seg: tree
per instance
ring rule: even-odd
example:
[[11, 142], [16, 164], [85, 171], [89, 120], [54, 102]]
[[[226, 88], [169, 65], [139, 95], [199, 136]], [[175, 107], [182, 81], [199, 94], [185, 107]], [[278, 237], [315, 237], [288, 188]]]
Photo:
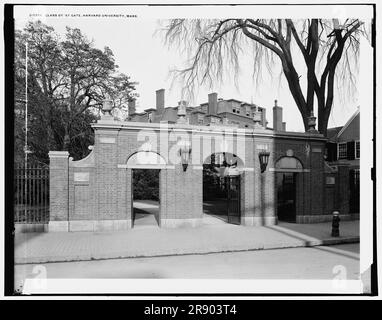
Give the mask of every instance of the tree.
[[[88, 40], [79, 29], [66, 28], [66, 33], [63, 42], [55, 32], [53, 28], [38, 21], [29, 23], [23, 31], [16, 31], [15, 46], [15, 104], [16, 110], [23, 111], [25, 100], [25, 65], [26, 43], [28, 47], [28, 111], [30, 118], [31, 141], [30, 145], [36, 157], [47, 161], [47, 151], [52, 150], [68, 150], [75, 159], [81, 158], [88, 152], [87, 147], [93, 140], [93, 135], [89, 124], [96, 120], [104, 99], [109, 98], [114, 101], [114, 107], [123, 111], [127, 110], [127, 102], [135, 88], [135, 83], [126, 75], [119, 72], [111, 49], [107, 47], [102, 50], [95, 48], [92, 41]], [[22, 112], [18, 112], [18, 116], [23, 116]]]
[[[335, 79], [354, 85], [354, 73], [358, 65], [359, 37], [367, 35], [363, 22], [357, 19], [347, 19], [340, 25], [338, 20], [308, 19], [296, 21], [289, 19], [231, 19], [219, 20], [197, 19], [190, 20], [184, 19], [172, 19], [164, 27], [166, 43], [183, 48], [188, 54], [190, 63], [184, 68], [176, 71], [176, 76], [181, 78], [185, 88], [192, 88], [197, 83], [211, 83], [216, 80], [222, 81], [225, 70], [233, 68], [237, 75], [240, 65], [240, 56], [248, 43], [253, 46], [253, 58], [254, 74], [260, 74], [262, 65], [266, 65], [269, 71], [274, 57], [278, 57], [290, 91], [302, 117], [305, 129], [308, 130], [308, 119], [314, 110], [314, 104], [317, 103], [318, 117], [318, 130], [326, 136], [328, 121], [333, 103]], [[305, 89], [300, 80], [301, 76], [298, 71], [295, 64], [296, 58], [294, 47], [301, 53], [305, 65], [306, 79]]]
[[145, 170], [147, 169], [133, 169], [133, 190], [134, 200], [150, 200], [159, 201], [159, 170], [155, 169]]

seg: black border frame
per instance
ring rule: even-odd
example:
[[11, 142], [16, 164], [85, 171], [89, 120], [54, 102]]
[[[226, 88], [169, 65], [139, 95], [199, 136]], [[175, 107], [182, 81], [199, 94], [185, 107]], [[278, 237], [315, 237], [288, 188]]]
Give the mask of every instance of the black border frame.
[[[206, 3], [176, 4], [172, 3], [154, 4], [135, 3], [129, 4], [105, 4], [99, 3], [95, 4], [83, 3], [65, 4], [43, 3], [44, 4], [32, 3], [25, 3], [9, 4], [4, 4], [4, 56], [5, 54], [4, 69], [5, 73], [4, 82], [5, 95], [4, 113], [5, 124], [4, 128], [5, 138], [4, 150], [5, 160], [4, 177], [5, 175], [4, 188], [5, 192], [4, 237], [5, 242], [4, 259], [5, 272], [4, 275], [4, 296], [15, 296], [14, 287], [14, 234], [13, 211], [13, 177], [14, 161], [13, 157], [14, 129], [14, 115], [13, 108], [9, 107], [14, 105], [14, 90], [13, 86], [14, 80], [13, 68], [14, 54], [14, 30], [13, 7], [24, 5], [33, 6], [37, 5], [50, 6], [153, 6], [240, 6], [242, 5], [253, 6], [263, 5], [270, 6], [283, 6], [287, 5], [304, 6], [330, 5], [349, 6], [373, 6], [372, 35], [371, 43], [373, 48], [373, 167], [371, 170], [371, 179], [373, 182], [373, 262], [371, 265], [371, 292], [359, 294], [302, 294], [294, 293], [288, 294], [228, 293], [184, 293], [162, 294], [153, 293], [137, 294], [37, 294], [32, 296], [140, 296], [181, 297], [195, 297], [197, 296], [208, 297], [282, 297], [289, 296], [294, 297], [301, 296], [305, 297], [356, 296], [374, 296], [378, 295], [377, 250], [376, 201], [376, 80], [376, 3], [259, 3], [241, 3], [229, 4], [231, 3], [217, 4]], [[155, 304], [159, 304], [162, 300], [157, 300]]]

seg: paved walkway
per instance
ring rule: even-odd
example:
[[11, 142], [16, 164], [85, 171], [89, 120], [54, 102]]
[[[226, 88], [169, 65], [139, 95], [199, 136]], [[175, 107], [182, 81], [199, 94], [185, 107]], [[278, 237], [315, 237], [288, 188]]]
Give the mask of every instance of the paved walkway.
[[198, 254], [239, 251], [312, 246], [359, 242], [359, 221], [347, 221], [341, 222], [341, 237], [337, 238], [331, 237], [331, 223], [303, 224], [280, 223], [279, 225], [266, 227], [249, 227], [227, 224], [209, 224], [207, 220], [205, 225], [194, 228], [184, 228], [164, 229], [153, 226], [147, 226], [143, 228], [134, 228], [127, 231], [113, 232], [72, 232], [42, 233], [18, 233], [15, 237], [15, 264], [91, 260], [117, 258], [141, 257], [189, 254]]

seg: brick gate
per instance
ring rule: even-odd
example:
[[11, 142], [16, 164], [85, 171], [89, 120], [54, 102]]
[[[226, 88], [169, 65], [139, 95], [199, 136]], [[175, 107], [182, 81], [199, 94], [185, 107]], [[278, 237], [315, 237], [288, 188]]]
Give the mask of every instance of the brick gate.
[[[191, 125], [183, 122], [175, 123], [160, 123], [121, 121], [114, 120], [111, 115], [105, 114], [97, 123], [91, 124], [95, 134], [95, 143], [87, 157], [75, 162], [66, 151], [50, 151], [50, 214], [49, 231], [92, 231], [125, 230], [132, 228], [132, 170], [137, 168], [160, 169], [160, 208], [159, 223], [160, 227], [198, 226], [202, 223], [203, 209], [203, 163], [209, 155], [224, 151], [232, 152], [243, 160], [243, 165], [240, 169], [240, 220], [242, 225], [271, 225], [277, 223], [277, 205], [275, 179], [280, 159], [285, 159], [283, 171], [298, 171], [297, 205], [296, 210], [297, 222], [314, 222], [330, 216], [325, 209], [325, 194], [324, 151], [326, 139], [317, 132], [301, 133], [271, 130], [260, 126], [253, 128], [233, 128], [229, 126], [212, 124], [207, 126]], [[265, 150], [270, 153], [268, 167], [261, 173], [259, 153]], [[182, 158], [184, 147], [184, 140], [190, 144], [189, 154]], [[290, 159], [298, 159], [299, 168], [294, 167], [288, 168], [296, 163]]]

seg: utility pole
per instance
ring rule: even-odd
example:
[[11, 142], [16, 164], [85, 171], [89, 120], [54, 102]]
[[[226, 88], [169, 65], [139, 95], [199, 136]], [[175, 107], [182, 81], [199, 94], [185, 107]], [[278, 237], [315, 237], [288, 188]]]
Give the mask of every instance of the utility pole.
[[28, 86], [28, 43], [26, 40], [26, 44], [25, 65], [25, 140], [24, 151], [25, 155], [24, 164], [24, 209], [25, 219], [27, 219], [27, 203], [25, 203], [27, 199], [27, 172], [28, 150], [28, 142], [27, 138], [28, 130], [28, 92], [27, 94]]

